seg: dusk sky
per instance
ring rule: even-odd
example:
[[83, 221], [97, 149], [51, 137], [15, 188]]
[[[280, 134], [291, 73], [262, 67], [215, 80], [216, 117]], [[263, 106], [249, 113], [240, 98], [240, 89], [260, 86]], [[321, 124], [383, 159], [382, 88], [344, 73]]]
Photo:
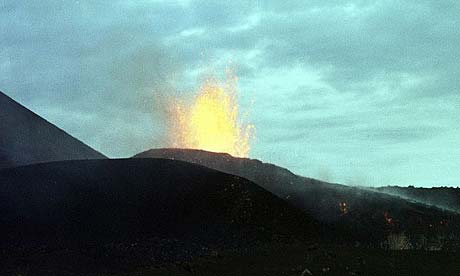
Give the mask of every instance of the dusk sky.
[[247, 121], [255, 125], [256, 131], [249, 157], [277, 164], [302, 175], [345, 184], [374, 186], [393, 185], [438, 186], [460, 186], [460, 1], [393, 1], [186, 1], [124, 0], [100, 1], [2, 0], [0, 4], [0, 90], [79, 139], [110, 157], [127, 157], [151, 148], [168, 146], [165, 136], [165, 103], [171, 96], [191, 95], [205, 77], [211, 74], [221, 77], [227, 67], [235, 70], [239, 80], [239, 108]]

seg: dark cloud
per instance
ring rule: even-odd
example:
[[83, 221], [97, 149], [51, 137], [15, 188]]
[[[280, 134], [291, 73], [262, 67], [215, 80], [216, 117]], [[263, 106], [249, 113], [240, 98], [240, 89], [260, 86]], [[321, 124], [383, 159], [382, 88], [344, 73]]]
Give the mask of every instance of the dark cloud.
[[[256, 24], [250, 28], [231, 32], [226, 29], [231, 22], [224, 20], [197, 39], [202, 44], [209, 45], [211, 49], [244, 49], [249, 50], [260, 46], [263, 50], [263, 66], [280, 67], [287, 67], [298, 64], [328, 69], [329, 73], [325, 77], [328, 83], [341, 90], [352, 88], [355, 84], [369, 81], [376, 77], [399, 74], [432, 75], [456, 76], [458, 70], [456, 61], [460, 56], [460, 18], [451, 10], [456, 8], [456, 3], [437, 4], [433, 2], [425, 1], [404, 2], [390, 1], [375, 3], [356, 1], [325, 3], [312, 3], [307, 6], [303, 2], [288, 6], [279, 2], [266, 6], [266, 10], [260, 8], [252, 14], [259, 17]], [[226, 7], [220, 7], [215, 10], [226, 9]], [[239, 22], [243, 22], [249, 15]]]

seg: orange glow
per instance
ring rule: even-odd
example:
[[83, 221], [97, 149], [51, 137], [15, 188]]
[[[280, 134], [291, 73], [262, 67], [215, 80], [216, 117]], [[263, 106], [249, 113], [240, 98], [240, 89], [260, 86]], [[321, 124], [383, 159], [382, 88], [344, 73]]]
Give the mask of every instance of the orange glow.
[[393, 219], [390, 215], [389, 212], [385, 211], [384, 213], [384, 217], [386, 222], [388, 225], [392, 225], [393, 223]]
[[346, 215], [349, 211], [349, 207], [347, 203], [345, 202], [340, 202], [339, 205], [340, 210], [342, 214], [342, 215]]
[[173, 147], [200, 149], [216, 152], [224, 152], [239, 157], [247, 157], [250, 150], [250, 142], [253, 136], [254, 126], [250, 124], [244, 124], [240, 123], [238, 116], [237, 90], [236, 86], [237, 78], [231, 75], [225, 83], [221, 83], [213, 79], [208, 79], [202, 84], [193, 100], [192, 104], [186, 104], [182, 101], [178, 100], [173, 103], [171, 108], [170, 141]]

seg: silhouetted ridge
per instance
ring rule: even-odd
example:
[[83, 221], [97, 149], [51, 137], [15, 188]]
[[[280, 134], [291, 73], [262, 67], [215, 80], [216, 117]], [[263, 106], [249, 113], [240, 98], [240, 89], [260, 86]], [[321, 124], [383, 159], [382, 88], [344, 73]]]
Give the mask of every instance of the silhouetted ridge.
[[0, 93], [0, 168], [52, 161], [86, 159], [102, 159], [106, 157], [65, 132], [15, 101], [1, 92]]

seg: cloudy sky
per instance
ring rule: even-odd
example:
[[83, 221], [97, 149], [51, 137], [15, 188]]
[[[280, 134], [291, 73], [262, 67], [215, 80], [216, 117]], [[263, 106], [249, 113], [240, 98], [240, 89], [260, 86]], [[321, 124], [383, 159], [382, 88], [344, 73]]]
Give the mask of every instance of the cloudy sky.
[[127, 157], [149, 148], [166, 146], [165, 135], [164, 102], [171, 95], [189, 93], [198, 86], [204, 75], [214, 72], [219, 76], [229, 66], [237, 69], [241, 109], [257, 128], [250, 156], [286, 167], [297, 173], [330, 181], [356, 185], [373, 185], [460, 186], [460, 2], [453, 0], [359, 1], [216, 1], [94, 0], [90, 1], [52, 0], [31, 1], [21, 0], [2, 0], [0, 4], [0, 90], [96, 149], [111, 157]]

